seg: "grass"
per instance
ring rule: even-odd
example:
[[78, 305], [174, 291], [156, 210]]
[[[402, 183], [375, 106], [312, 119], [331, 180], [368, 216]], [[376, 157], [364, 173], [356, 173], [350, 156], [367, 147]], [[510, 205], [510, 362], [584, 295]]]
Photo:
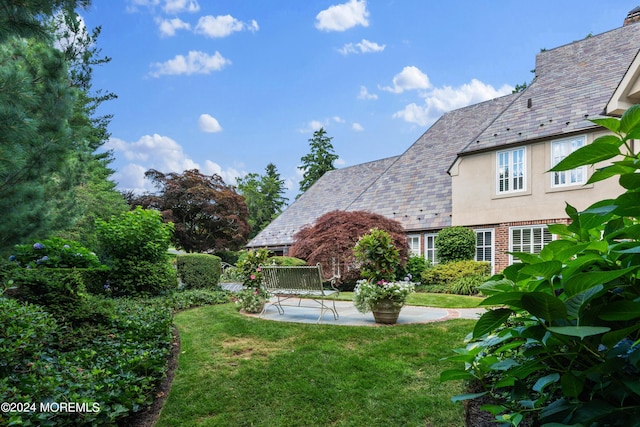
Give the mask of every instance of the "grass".
[[181, 351], [177, 373], [157, 426], [423, 426], [445, 427], [463, 425], [463, 411], [461, 405], [452, 403], [450, 397], [463, 391], [461, 382], [439, 383], [440, 371], [454, 367], [453, 362], [439, 360], [452, 354], [451, 349], [461, 347], [463, 339], [472, 328], [474, 320], [461, 320], [415, 325], [397, 325], [390, 327], [359, 327], [275, 322], [243, 316], [232, 303], [198, 308], [175, 314], [175, 322], [181, 335]]
[[[440, 308], [476, 308], [483, 300], [483, 298], [471, 296], [467, 296], [451, 294], [416, 292], [409, 295], [406, 304]], [[353, 292], [340, 292], [340, 293], [336, 300], [349, 301], [353, 301]]]

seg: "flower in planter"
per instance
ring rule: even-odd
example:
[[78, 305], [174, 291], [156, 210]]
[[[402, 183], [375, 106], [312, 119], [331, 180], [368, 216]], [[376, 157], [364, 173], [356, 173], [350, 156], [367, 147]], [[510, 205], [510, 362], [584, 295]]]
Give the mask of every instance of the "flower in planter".
[[383, 281], [375, 283], [364, 279], [357, 282], [353, 299], [355, 307], [362, 313], [366, 313], [373, 310], [378, 303], [384, 300], [392, 302], [394, 306], [401, 308], [405, 303], [407, 298], [415, 289], [415, 284], [409, 280], [389, 282]]

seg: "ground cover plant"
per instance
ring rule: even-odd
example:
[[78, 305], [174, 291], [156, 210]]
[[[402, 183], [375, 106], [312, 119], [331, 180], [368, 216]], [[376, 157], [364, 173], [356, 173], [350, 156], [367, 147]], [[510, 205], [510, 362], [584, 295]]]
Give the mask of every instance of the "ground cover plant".
[[483, 314], [474, 328], [471, 342], [449, 359], [466, 362], [466, 370], [443, 371], [442, 379], [469, 379], [480, 392], [458, 396], [465, 400], [489, 395], [495, 403], [483, 406], [505, 425], [517, 426], [524, 421], [545, 426], [639, 426], [640, 420], [640, 280], [640, 159], [633, 147], [633, 140], [640, 136], [640, 104], [627, 109], [621, 119], [609, 118], [592, 120], [612, 132], [566, 156], [552, 171], [564, 171], [612, 159], [613, 163], [595, 171], [587, 183], [615, 177], [626, 191], [618, 197], [597, 202], [581, 213], [568, 204], [565, 210], [572, 221], [570, 225], [559, 224], [549, 225], [549, 230], [561, 238], [546, 245], [539, 254], [514, 253], [523, 262], [512, 265], [480, 288], [488, 296], [483, 304], [502, 306]]
[[[462, 342], [461, 336], [474, 324], [472, 320], [458, 320], [422, 325], [406, 325], [390, 327], [349, 327], [276, 322], [242, 316], [232, 304], [196, 308], [176, 314], [175, 321], [180, 332], [181, 346], [179, 365], [169, 397], [161, 413], [157, 426], [227, 425], [286, 426], [331, 425], [336, 426], [460, 426], [462, 422], [462, 407], [451, 402], [451, 396], [462, 391], [462, 384], [439, 382], [440, 359], [448, 352], [452, 342]], [[455, 363], [445, 361], [444, 366], [454, 367]]]

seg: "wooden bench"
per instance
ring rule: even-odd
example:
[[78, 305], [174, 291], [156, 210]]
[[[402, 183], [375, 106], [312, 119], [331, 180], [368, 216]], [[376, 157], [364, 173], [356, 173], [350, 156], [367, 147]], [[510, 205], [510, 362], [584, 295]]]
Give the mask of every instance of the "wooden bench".
[[[321, 320], [326, 311], [331, 311], [336, 321], [339, 317], [335, 305], [335, 298], [332, 302], [332, 306], [327, 305], [326, 297], [333, 294], [338, 294], [339, 290], [334, 287], [334, 281], [332, 280], [328, 289], [324, 287], [321, 267], [318, 263], [316, 266], [279, 266], [273, 265], [265, 266], [261, 266], [261, 270], [263, 277], [263, 284], [269, 295], [277, 298], [277, 300], [269, 305], [276, 306], [280, 315], [284, 314], [284, 310], [283, 305], [290, 306], [320, 308], [320, 315], [317, 322]], [[309, 299], [320, 305], [301, 305], [304, 298]], [[298, 298], [298, 304], [282, 304], [292, 298]], [[264, 316], [267, 306], [266, 305], [259, 317]]]

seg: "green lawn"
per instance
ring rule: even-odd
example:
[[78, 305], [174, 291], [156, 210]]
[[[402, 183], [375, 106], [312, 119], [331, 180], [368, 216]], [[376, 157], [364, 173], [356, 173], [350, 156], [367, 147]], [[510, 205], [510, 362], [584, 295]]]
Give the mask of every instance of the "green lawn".
[[439, 375], [442, 370], [453, 368], [453, 363], [439, 360], [451, 354], [451, 349], [461, 347], [463, 339], [472, 328], [474, 321], [461, 320], [415, 325], [397, 325], [390, 327], [357, 327], [276, 322], [243, 316], [232, 303], [188, 310], [175, 315], [175, 322], [180, 331], [181, 349], [178, 368], [170, 393], [157, 426], [425, 426], [442, 427], [463, 425], [463, 406], [451, 402], [450, 398], [463, 390], [460, 382], [439, 383]]

